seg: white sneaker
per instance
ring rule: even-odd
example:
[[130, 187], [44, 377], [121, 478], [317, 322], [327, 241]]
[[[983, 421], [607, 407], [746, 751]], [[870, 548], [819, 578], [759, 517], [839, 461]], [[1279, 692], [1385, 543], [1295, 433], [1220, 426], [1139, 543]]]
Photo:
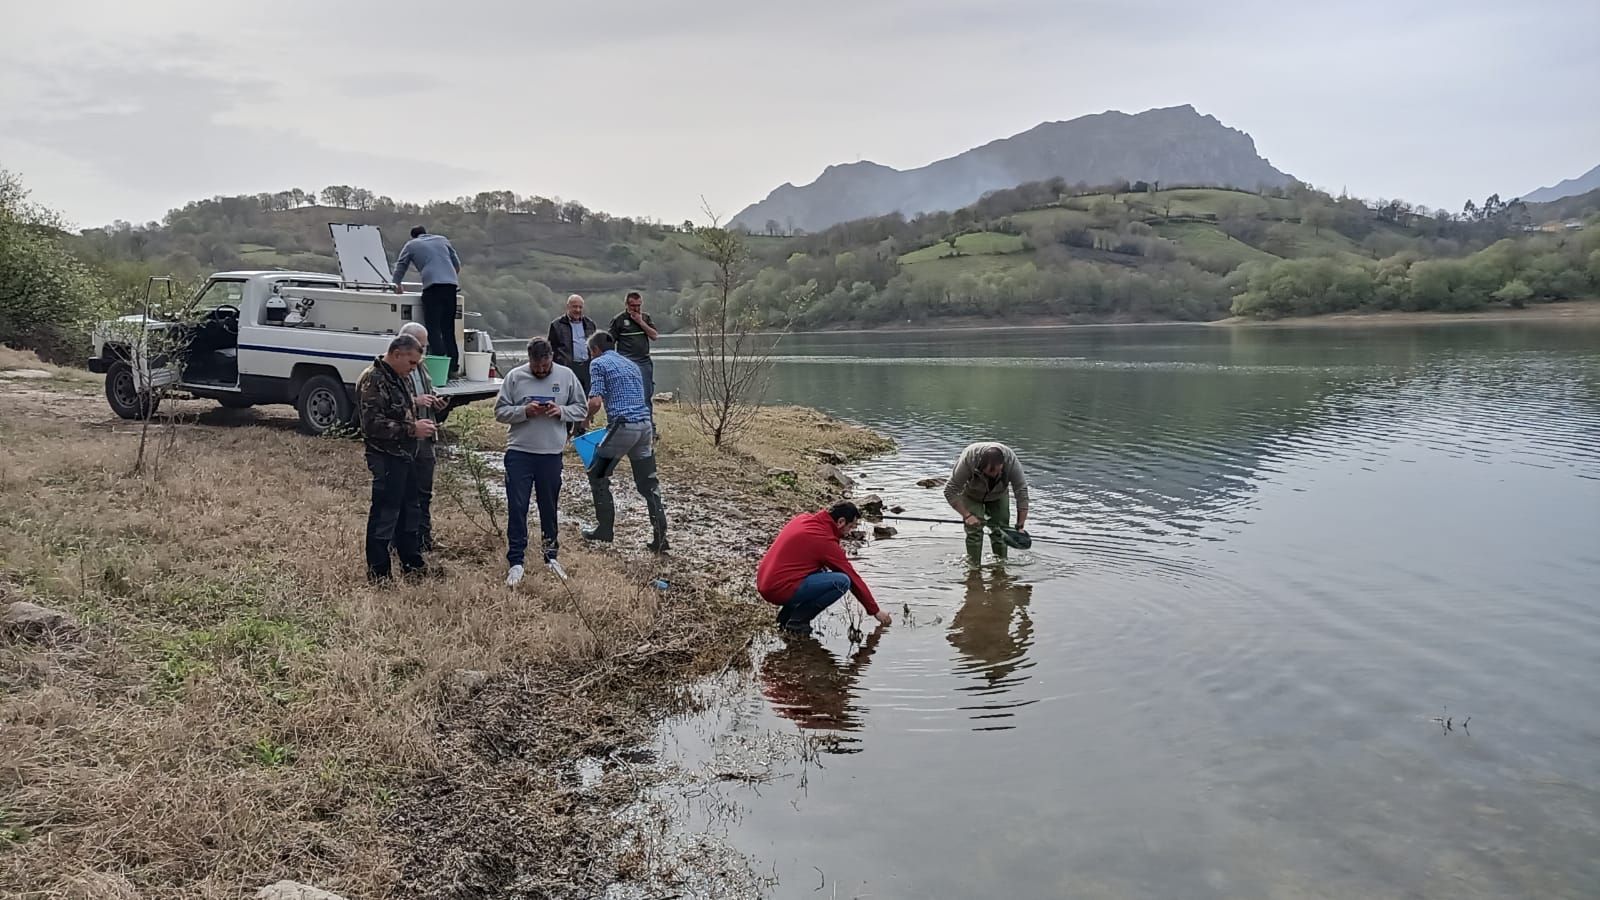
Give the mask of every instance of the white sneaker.
[[524, 577], [524, 565], [514, 565], [510, 567], [506, 581], [507, 587], [516, 587]]

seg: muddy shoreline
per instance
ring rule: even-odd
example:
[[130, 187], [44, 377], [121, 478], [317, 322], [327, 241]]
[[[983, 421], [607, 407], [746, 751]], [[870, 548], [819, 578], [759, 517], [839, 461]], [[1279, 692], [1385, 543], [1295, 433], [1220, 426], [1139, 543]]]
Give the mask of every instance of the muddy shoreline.
[[[751, 648], [771, 627], [771, 608], [754, 595], [754, 568], [769, 541], [789, 516], [836, 500], [841, 490], [818, 476], [822, 460], [811, 451], [827, 448], [850, 461], [865, 459], [893, 446], [876, 436], [805, 408], [781, 408], [767, 422], [777, 445], [759, 441], [754, 453], [711, 451], [675, 409], [663, 415], [660, 458], [674, 551], [662, 558], [641, 550], [648, 535], [642, 503], [624, 472], [613, 483], [618, 509], [617, 542], [607, 553], [629, 573], [637, 604], [656, 604], [649, 625], [622, 639], [597, 644], [594, 654], [559, 672], [518, 669], [490, 678], [473, 696], [449, 707], [438, 728], [445, 764], [403, 799], [392, 822], [404, 863], [396, 894], [410, 897], [655, 897], [697, 882], [700, 895], [755, 896], [756, 878], [736, 855], [676, 834], [670, 811], [650, 801], [650, 792], [680, 774], [658, 764], [650, 747], [656, 728], [666, 717], [694, 708], [694, 686], [704, 679], [750, 666]], [[581, 470], [570, 459], [564, 478], [561, 537], [564, 548], [582, 544], [577, 532], [592, 512]], [[561, 583], [556, 574], [536, 567], [528, 578]], [[566, 565], [569, 578], [583, 579], [583, 565]], [[484, 452], [497, 452], [492, 430]]]
[[[693, 707], [697, 683], [749, 664], [751, 648], [771, 626], [773, 610], [752, 592], [754, 560], [789, 514], [820, 507], [841, 493], [822, 479], [820, 449], [853, 461], [893, 448], [886, 439], [805, 408], [767, 408], [737, 450], [712, 450], [680, 407], [662, 409], [660, 462], [674, 550], [664, 558], [644, 551], [646, 520], [626, 469], [614, 482], [620, 518], [614, 547], [585, 547], [576, 532], [592, 508], [575, 460], [565, 473], [562, 555], [568, 582], [537, 566], [516, 592], [505, 589], [503, 524], [486, 515], [470, 487], [436, 488], [434, 513], [441, 577], [379, 589], [365, 583], [358, 560], [367, 482], [358, 444], [295, 434], [293, 412], [278, 409], [224, 410], [209, 402], [176, 402], [151, 432], [157, 464], [140, 476], [129, 475], [140, 427], [111, 416], [91, 375], [5, 354], [0, 370], [41, 369], [48, 377], [0, 377], [0, 431], [9, 452], [1, 488], [0, 599], [55, 608], [81, 623], [56, 642], [0, 642], [5, 795], [0, 890], [65, 897], [160, 896], [239, 898], [277, 881], [295, 881], [354, 898], [659, 898], [701, 883], [700, 895], [730, 896], [740, 871], [720, 848], [671, 837], [671, 811], [650, 800], [651, 788], [676, 775], [653, 761], [647, 747], [664, 716]], [[449, 424], [462, 432], [488, 410], [464, 409]], [[493, 452], [493, 426], [476, 452]]]

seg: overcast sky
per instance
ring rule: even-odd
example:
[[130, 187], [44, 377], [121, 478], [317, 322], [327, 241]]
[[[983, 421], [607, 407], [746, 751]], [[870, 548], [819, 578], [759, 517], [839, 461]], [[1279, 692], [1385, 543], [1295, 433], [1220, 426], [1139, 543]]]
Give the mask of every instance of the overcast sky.
[[1186, 103], [1254, 136], [1260, 152], [1279, 168], [1321, 187], [1457, 209], [1466, 197], [1519, 194], [1581, 173], [1600, 163], [1600, 0], [1217, 0], [918, 0], [480, 2], [476, 0], [276, 0], [269, 4], [174, 0], [115, 2], [0, 0], [7, 40], [0, 66], [0, 167], [20, 173], [39, 200], [85, 226], [152, 219], [191, 198], [346, 183], [419, 202], [495, 188], [581, 200], [592, 208], [676, 222], [698, 214], [702, 195], [726, 218], [783, 182], [810, 183], [828, 164], [865, 159], [909, 169], [1048, 121], [1114, 109], [1131, 112]]

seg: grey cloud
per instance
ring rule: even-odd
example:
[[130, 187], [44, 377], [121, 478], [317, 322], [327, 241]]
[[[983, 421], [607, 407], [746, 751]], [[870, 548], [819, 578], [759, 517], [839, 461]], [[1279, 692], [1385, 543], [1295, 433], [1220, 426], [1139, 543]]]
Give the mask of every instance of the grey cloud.
[[[176, 198], [188, 193], [280, 189], [292, 186], [317, 187], [331, 180], [380, 188], [385, 185], [432, 184], [469, 183], [481, 174], [449, 163], [357, 152], [331, 147], [297, 131], [292, 120], [233, 122], [256, 101], [272, 98], [274, 87], [264, 80], [222, 80], [183, 70], [99, 67], [45, 79], [34, 101], [22, 113], [0, 116], [0, 127], [23, 141], [91, 164], [112, 180], [134, 183], [147, 192], [171, 193]], [[373, 98], [373, 112], [358, 127], [387, 128], [396, 120], [391, 108]], [[412, 148], [418, 157], [435, 155], [419, 141]]]

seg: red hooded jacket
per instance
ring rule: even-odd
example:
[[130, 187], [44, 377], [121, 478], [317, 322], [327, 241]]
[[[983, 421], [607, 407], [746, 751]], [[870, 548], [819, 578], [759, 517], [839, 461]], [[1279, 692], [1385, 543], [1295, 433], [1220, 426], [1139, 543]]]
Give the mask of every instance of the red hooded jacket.
[[758, 566], [757, 575], [757, 590], [766, 602], [782, 605], [789, 601], [802, 581], [809, 575], [824, 570], [845, 574], [850, 580], [853, 592], [869, 615], [876, 615], [880, 609], [870, 590], [850, 563], [834, 530], [834, 524], [827, 510], [795, 516], [782, 528]]

